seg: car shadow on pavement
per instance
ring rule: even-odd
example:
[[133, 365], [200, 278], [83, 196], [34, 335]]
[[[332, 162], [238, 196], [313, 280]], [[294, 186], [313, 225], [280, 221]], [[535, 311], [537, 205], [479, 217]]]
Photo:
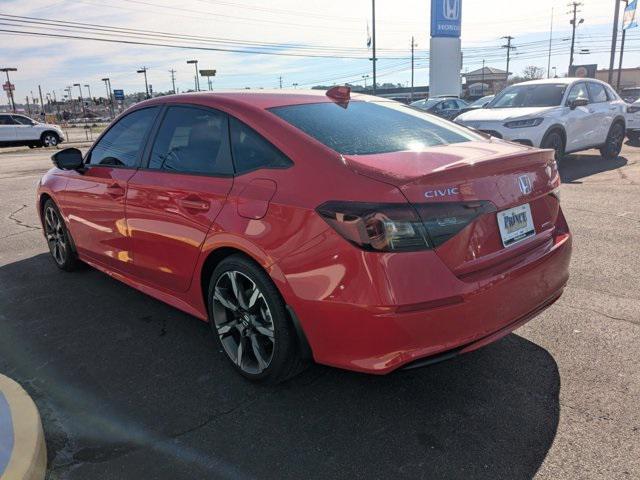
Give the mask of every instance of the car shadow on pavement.
[[624, 167], [628, 162], [625, 157], [618, 157], [614, 159], [606, 159], [599, 155], [595, 154], [573, 154], [565, 157], [559, 163], [559, 171], [563, 183], [582, 183], [578, 180], [600, 173]]
[[514, 334], [481, 350], [424, 369], [398, 372], [385, 377], [368, 376], [315, 365], [283, 385], [271, 387], [252, 385], [234, 372], [218, 347], [207, 324], [162, 304], [90, 268], [69, 274], [58, 271], [44, 253], [0, 268], [0, 371], [21, 383], [33, 397], [41, 411], [48, 446], [49, 478], [81, 479], [284, 478], [444, 478], [529, 479], [535, 475], [554, 439], [558, 423], [560, 379], [557, 364], [546, 350]]

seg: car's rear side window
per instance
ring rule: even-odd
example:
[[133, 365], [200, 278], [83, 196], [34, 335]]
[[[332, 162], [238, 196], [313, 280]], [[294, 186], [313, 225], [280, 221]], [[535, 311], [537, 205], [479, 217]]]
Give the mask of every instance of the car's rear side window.
[[0, 115], [0, 125], [13, 125], [17, 122], [14, 122], [12, 118], [8, 115]]
[[240, 174], [261, 168], [285, 168], [293, 164], [287, 157], [268, 141], [254, 130], [242, 122], [232, 117], [230, 121], [233, 155], [236, 169], [236, 173]]
[[227, 115], [216, 110], [186, 106], [173, 106], [168, 108], [155, 140], [152, 150], [148, 168], [152, 169], [183, 173], [218, 175], [229, 175], [233, 173], [229, 144], [228, 124]]
[[343, 105], [331, 102], [278, 107], [270, 108], [271, 112], [337, 152], [349, 155], [362, 155], [421, 149], [427, 147], [478, 140], [482, 138], [469, 130], [407, 106], [390, 102], [371, 102], [353, 101]]

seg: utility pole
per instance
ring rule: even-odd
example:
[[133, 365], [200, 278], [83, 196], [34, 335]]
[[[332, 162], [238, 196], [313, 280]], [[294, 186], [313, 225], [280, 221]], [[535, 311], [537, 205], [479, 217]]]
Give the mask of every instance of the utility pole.
[[9, 76], [9, 72], [13, 72], [17, 71], [17, 68], [10, 67], [6, 67], [4, 68], [0, 68], [0, 71], [4, 72], [6, 74], [7, 82], [9, 85], [8, 95], [12, 109], [13, 113], [16, 113], [15, 98], [14, 100], [13, 90], [11, 90], [11, 84]]
[[481, 97], [485, 96], [484, 95], [485, 77], [485, 61], [483, 58], [482, 65], [482, 71], [481, 90]]
[[502, 38], [506, 40], [507, 40], [507, 44], [502, 46], [502, 48], [506, 48], [507, 50], [506, 65], [506, 73], [505, 86], [507, 86], [510, 73], [509, 74], [510, 56], [510, 51], [516, 49], [516, 47], [512, 45], [512, 40], [514, 40], [514, 37], [510, 36], [503, 36]]
[[414, 48], [418, 46], [417, 45], [414, 40], [414, 38], [412, 35], [411, 40], [411, 86], [410, 97], [410, 101], [413, 101], [414, 91]]
[[141, 73], [144, 74], [145, 84], [146, 99], [148, 99], [150, 98], [149, 89], [147, 78], [147, 67], [145, 66], [146, 67], [141, 67], [138, 71], [137, 69], [137, 73]]
[[572, 13], [573, 17], [570, 23], [572, 26], [572, 35], [570, 56], [569, 67], [569, 71], [573, 65], [574, 58], [575, 38], [576, 31], [577, 25], [583, 23], [585, 19], [581, 19], [577, 22], [578, 7], [583, 4], [580, 2], [575, 1], [568, 5], [568, 6], [572, 7]]
[[613, 27], [611, 47], [610, 58], [610, 62], [608, 74], [608, 79], [607, 83], [611, 84], [613, 80], [613, 72], [615, 60], [616, 47], [618, 30], [619, 14], [619, 0], [614, 0], [615, 5]]
[[28, 94], [25, 98], [26, 98], [27, 109], [28, 111], [29, 116], [31, 116], [31, 110], [29, 100]]
[[377, 84], [376, 75], [376, 64], [377, 60], [376, 55], [376, 33], [375, 10], [375, 0], [372, 0], [372, 51], [373, 55], [372, 59], [373, 65], [373, 95], [376, 95], [376, 82]]
[[279, 76], [279, 88], [282, 89], [282, 76]]
[[171, 93], [176, 94], [175, 77], [176, 70], [172, 69], [169, 70], [169, 71], [171, 75], [172, 85], [173, 89]]
[[[622, 31], [621, 48], [618, 73], [617, 78], [617, 86], [615, 90], [620, 91], [621, 76], [621, 72], [623, 63], [623, 59], [625, 43], [626, 34], [626, 30], [623, 25]], [[625, 11], [628, 6], [629, 0], [621, 0], [625, 2]], [[624, 24], [624, 18], [623, 21]]]
[[553, 23], [554, 13], [554, 9], [552, 6], [551, 13], [550, 31], [549, 38], [548, 58], [547, 77], [548, 78], [550, 78], [551, 62], [552, 43], [553, 33]]
[[185, 63], [190, 64], [194, 64], [195, 68], [195, 91], [198, 92], [200, 91], [199, 81], [198, 74], [198, 60], [194, 59], [193, 60], [189, 60]]

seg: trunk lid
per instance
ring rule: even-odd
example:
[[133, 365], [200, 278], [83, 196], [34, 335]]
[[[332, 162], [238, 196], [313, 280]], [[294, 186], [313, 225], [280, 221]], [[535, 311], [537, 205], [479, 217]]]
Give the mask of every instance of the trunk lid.
[[[346, 164], [360, 174], [394, 185], [402, 191], [407, 200], [421, 211], [420, 206], [453, 202], [471, 203], [488, 200], [495, 208], [481, 214], [449, 240], [436, 247], [435, 251], [457, 276], [471, 278], [480, 271], [487, 271], [550, 240], [558, 214], [559, 204], [556, 197], [548, 195], [561, 184], [552, 152], [500, 141], [491, 140], [438, 146], [417, 152], [407, 151], [373, 155], [345, 157]], [[536, 234], [508, 247], [503, 245], [496, 213], [524, 204], [529, 205]]]

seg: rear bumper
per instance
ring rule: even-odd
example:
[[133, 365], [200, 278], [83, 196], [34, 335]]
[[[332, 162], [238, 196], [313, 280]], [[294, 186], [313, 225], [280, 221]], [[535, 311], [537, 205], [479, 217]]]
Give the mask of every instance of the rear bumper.
[[[378, 254], [361, 252], [328, 231], [316, 246], [327, 252], [324, 259], [313, 258], [313, 269], [296, 254], [278, 264], [287, 280], [288, 288], [283, 294], [287, 302], [296, 313], [317, 362], [341, 368], [375, 374], [385, 374], [404, 366], [442, 354], [445, 358], [477, 349], [504, 336], [532, 318], [559, 298], [567, 281], [571, 252], [571, 237], [567, 230], [525, 255], [519, 263], [512, 263], [497, 275], [469, 280], [456, 277], [433, 252], [420, 252], [405, 254]], [[310, 249], [305, 249], [305, 257], [309, 257]]]

